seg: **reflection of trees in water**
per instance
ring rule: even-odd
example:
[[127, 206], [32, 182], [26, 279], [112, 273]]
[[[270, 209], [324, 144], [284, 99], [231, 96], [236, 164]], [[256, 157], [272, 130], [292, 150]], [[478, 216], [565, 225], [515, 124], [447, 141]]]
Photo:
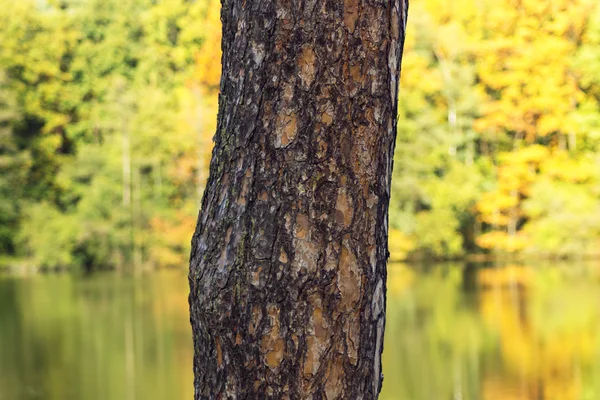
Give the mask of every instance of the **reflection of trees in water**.
[[486, 345], [481, 340], [484, 336], [480, 333], [481, 327], [477, 319], [475, 297], [465, 296], [461, 289], [462, 283], [462, 272], [459, 264], [441, 268], [428, 268], [426, 273], [405, 267], [390, 266], [388, 273], [388, 312], [384, 352], [384, 387], [381, 399], [413, 399], [417, 400], [434, 399], [480, 399], [480, 358], [481, 348]]
[[[18, 281], [15, 279], [0, 279], [0, 398], [6, 393], [14, 393], [26, 389], [21, 382], [21, 375], [17, 374], [21, 363], [18, 357], [18, 345], [19, 331], [18, 327], [22, 324], [21, 320], [21, 316], [18, 311]], [[4, 359], [14, 361], [9, 363], [2, 362]], [[4, 321], [12, 321], [8, 324]]]
[[[468, 268], [456, 264], [424, 269], [390, 266], [388, 276], [388, 317], [384, 355], [384, 390], [380, 399], [425, 400], [437, 399], [488, 400], [594, 400], [600, 398], [600, 365], [595, 365], [600, 353], [598, 338], [600, 307], [597, 271], [588, 269], [578, 274], [572, 265], [566, 272], [558, 268]], [[127, 399], [128, 390], [137, 399], [186, 399], [192, 397], [191, 344], [188, 319], [187, 283], [184, 271], [166, 271], [133, 279], [111, 274], [94, 275], [90, 280], [64, 275], [0, 280], [0, 398], [15, 400], [34, 398], [77, 400]], [[128, 382], [126, 373], [127, 355], [125, 331], [131, 332], [128, 346], [135, 370], [135, 383]]]
[[[486, 289], [482, 291], [480, 308], [483, 321], [499, 335], [498, 345], [504, 369], [501, 374], [505, 394], [501, 397], [492, 395], [498, 385], [499, 376], [492, 376], [484, 383], [485, 399], [506, 399], [507, 393], [525, 399], [581, 399], [583, 386], [580, 371], [589, 367], [597, 349], [594, 328], [598, 313], [597, 302], [596, 288], [584, 282], [548, 282], [549, 275], [556, 271], [515, 266], [488, 270], [482, 276]], [[579, 290], [579, 296], [572, 295]]]
[[594, 399], [600, 394], [596, 389], [598, 380], [593, 361], [598, 354], [597, 328], [600, 306], [597, 284], [586, 277], [567, 277], [557, 268], [500, 267], [483, 269], [472, 266], [451, 265], [430, 269], [424, 274], [419, 269], [391, 266], [389, 271], [388, 320], [384, 357], [385, 383], [382, 399], [481, 399], [485, 400]]
[[[98, 399], [176, 399], [191, 398], [192, 373], [191, 368], [192, 351], [187, 309], [187, 284], [185, 273], [171, 271], [134, 278], [120, 277], [114, 274], [97, 275], [89, 279], [81, 279], [68, 275], [36, 277], [30, 280], [20, 280], [7, 283], [0, 280], [0, 354], [0, 398], [25, 399], [34, 395], [46, 399]], [[6, 298], [11, 291], [12, 304]], [[184, 300], [172, 300], [179, 296]]]

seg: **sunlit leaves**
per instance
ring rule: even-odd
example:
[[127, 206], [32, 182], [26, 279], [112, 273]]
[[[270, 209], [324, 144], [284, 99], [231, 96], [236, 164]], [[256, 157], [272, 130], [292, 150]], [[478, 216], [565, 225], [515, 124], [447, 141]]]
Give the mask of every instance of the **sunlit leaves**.
[[[7, 80], [2, 79], [0, 93], [10, 92], [20, 113], [9, 115], [11, 131], [1, 143], [12, 146], [9, 155], [12, 165], [18, 165], [19, 174], [5, 174], [9, 179], [0, 179], [1, 191], [13, 190], [17, 176], [25, 198], [15, 197], [1, 203], [14, 211], [10, 218], [1, 219], [3, 233], [10, 223], [12, 236], [20, 225], [20, 246], [9, 250], [15, 254], [31, 258], [37, 266], [91, 265], [95, 267], [137, 264], [154, 265], [181, 264], [188, 254], [189, 236], [172, 233], [179, 229], [191, 232], [199, 201], [214, 125], [215, 106], [209, 107], [207, 97], [194, 81], [198, 54], [218, 22], [218, 4], [206, 2], [135, 0], [69, 0], [41, 2], [0, 0], [0, 70], [6, 71]], [[62, 249], [52, 257], [49, 252], [58, 247]], [[37, 234], [46, 225], [47, 234]]]
[[[115, 264], [132, 260], [133, 242], [144, 262], [160, 264], [182, 263], [188, 241], [180, 228], [194, 219], [207, 175], [216, 117], [219, 82], [221, 32], [218, 0], [95, 0], [23, 1], [0, 0], [0, 68], [7, 76], [0, 85], [0, 103], [11, 98], [1, 116], [0, 162], [7, 167], [0, 178], [0, 192], [15, 194], [0, 201], [2, 246], [14, 254], [32, 255], [33, 247], [14, 246], [11, 238], [22, 225], [39, 223], [24, 217], [46, 218], [35, 207], [49, 207], [49, 214], [90, 228], [69, 231], [78, 254]], [[396, 258], [426, 257], [449, 258], [473, 252], [528, 252], [556, 256], [591, 255], [597, 245], [597, 206], [600, 201], [600, 104], [600, 8], [595, 0], [421, 0], [411, 5], [400, 87], [398, 132], [390, 204], [390, 248]]]
[[[548, 255], [576, 255], [579, 250], [591, 255], [595, 207], [587, 206], [600, 200], [597, 186], [600, 163], [592, 154], [600, 149], [600, 76], [595, 66], [600, 58], [600, 12], [596, 2], [589, 0], [560, 0], [551, 2], [538, 0], [454, 1], [425, 0], [414, 6], [404, 57], [394, 191], [391, 206], [391, 224], [415, 240], [413, 256], [423, 253], [440, 257], [451, 257], [467, 249], [501, 252], [541, 252]], [[571, 200], [582, 209], [577, 213], [560, 214], [565, 208], [543, 211], [543, 193], [558, 200], [566, 187], [580, 193]], [[577, 233], [569, 239], [560, 232], [560, 226], [573, 227]], [[455, 236], [459, 237], [458, 253], [450, 251]], [[540, 182], [548, 182], [545, 191], [541, 191]]]
[[569, 64], [569, 59], [574, 56], [581, 35], [586, 25], [586, 16], [594, 3], [587, 0], [546, 2], [541, 0], [516, 2], [504, 0], [488, 3], [486, 28], [487, 37], [478, 44], [477, 57], [477, 69], [480, 80], [479, 85], [488, 97], [483, 107], [483, 116], [476, 122], [477, 131], [506, 131], [517, 137], [532, 141], [540, 137], [571, 131], [571, 115], [578, 100], [582, 95]]

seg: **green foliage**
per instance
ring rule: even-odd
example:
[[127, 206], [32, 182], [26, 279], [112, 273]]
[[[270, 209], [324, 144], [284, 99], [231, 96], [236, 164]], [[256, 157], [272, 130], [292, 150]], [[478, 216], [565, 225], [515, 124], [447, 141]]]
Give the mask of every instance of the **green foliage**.
[[79, 228], [78, 221], [72, 216], [61, 213], [57, 208], [50, 204], [44, 202], [33, 204], [26, 208], [27, 212], [27, 217], [25, 217], [22, 225], [21, 238], [31, 253], [33, 261], [40, 267], [65, 267], [74, 264], [74, 254], [78, 244], [77, 239], [79, 235]]
[[[185, 265], [189, 242], [209, 164], [220, 70], [220, 25], [218, 0], [155, 0], [0, 0], [0, 253], [27, 258], [42, 266], [127, 267]], [[475, 252], [543, 254], [549, 256], [597, 255], [599, 187], [600, 115], [600, 6], [593, 0], [527, 1], [516, 8], [510, 0], [455, 1], [425, 0], [412, 5], [402, 70], [398, 130], [390, 206], [390, 250], [394, 258], [456, 258]]]
[[575, 255], [600, 255], [600, 204], [598, 196], [589, 186], [567, 182], [558, 182], [543, 178], [533, 186], [531, 196], [524, 203], [524, 209], [530, 220], [524, 228], [531, 238], [532, 245], [530, 250], [562, 256]]
[[528, 253], [549, 256], [596, 256], [598, 247], [599, 161], [596, 155], [600, 148], [600, 78], [598, 65], [600, 44], [600, 7], [591, 0], [560, 0], [552, 3], [536, 0], [520, 4], [517, 9], [510, 0], [482, 1], [464, 0], [448, 3], [426, 0], [412, 6], [401, 81], [397, 146], [390, 213], [390, 227], [400, 230], [415, 245], [407, 257], [451, 258], [471, 252]]
[[[0, 0], [0, 69], [7, 72], [0, 76], [0, 163], [3, 172], [0, 178], [0, 251], [30, 258], [37, 266], [54, 267], [84, 266], [88, 267], [184, 264], [200, 191], [201, 160], [211, 148], [199, 148], [212, 133], [199, 116], [198, 103], [205, 97], [192, 80], [197, 71], [196, 59], [209, 32], [202, 23], [208, 18], [208, 2], [133, 0], [71, 0], [40, 2], [29, 0], [18, 2]], [[180, 243], [182, 223], [187, 224], [185, 244]], [[161, 239], [165, 236], [177, 238], [177, 242]], [[171, 254], [166, 258], [155, 257], [157, 253]]]
[[15, 251], [14, 237], [17, 233], [17, 226], [19, 218], [19, 201], [23, 195], [20, 183], [24, 177], [22, 171], [27, 168], [27, 164], [29, 160], [28, 153], [19, 149], [14, 133], [14, 123], [20, 118], [14, 94], [6, 87], [7, 79], [4, 73], [0, 70], [0, 254], [7, 254]]

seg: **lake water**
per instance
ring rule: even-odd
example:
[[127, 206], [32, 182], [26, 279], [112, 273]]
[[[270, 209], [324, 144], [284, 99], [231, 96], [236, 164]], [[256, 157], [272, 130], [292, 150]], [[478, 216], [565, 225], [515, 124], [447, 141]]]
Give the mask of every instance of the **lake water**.
[[[600, 267], [575, 265], [480, 267], [454, 264], [421, 267], [389, 266], [387, 324], [383, 359], [385, 380], [381, 399], [416, 400], [561, 400], [600, 399]], [[86, 277], [66, 274], [23, 277], [0, 276], [0, 400], [42, 399], [47, 400], [156, 400], [193, 398], [191, 365], [192, 347], [188, 313], [186, 271], [151, 272], [134, 279], [107, 272]]]

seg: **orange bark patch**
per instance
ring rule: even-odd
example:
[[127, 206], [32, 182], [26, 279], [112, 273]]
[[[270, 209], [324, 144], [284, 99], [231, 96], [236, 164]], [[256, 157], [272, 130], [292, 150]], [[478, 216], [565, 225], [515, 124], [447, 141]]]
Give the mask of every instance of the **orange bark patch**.
[[377, 263], [376, 254], [376, 250], [377, 250], [376, 246], [373, 245], [368, 247], [369, 260], [372, 268], [373, 273], [375, 272]]
[[222, 351], [219, 338], [217, 338], [216, 341], [217, 360], [217, 366], [220, 368], [222, 366], [223, 362], [223, 358]]
[[283, 113], [278, 116], [277, 121], [277, 136], [275, 142], [275, 147], [279, 148], [288, 146], [296, 137], [297, 133], [297, 116], [293, 113], [287, 114]]
[[310, 297], [310, 303], [313, 307], [313, 309], [310, 328], [315, 337], [324, 342], [327, 337], [327, 330], [329, 325], [323, 315], [322, 300], [321, 295], [317, 293], [311, 296]]
[[310, 272], [316, 271], [319, 254], [319, 250], [317, 245], [311, 242], [304, 240], [295, 240], [294, 243], [295, 250], [294, 261], [293, 266], [296, 271], [300, 270], [304, 270]]
[[258, 271], [253, 272], [252, 281], [252, 285], [257, 286], [259, 286], [260, 282], [260, 274], [263, 268], [260, 265], [257, 270]]
[[359, 176], [359, 182], [370, 182], [372, 177], [377, 175], [377, 141], [376, 126], [362, 126], [359, 127], [353, 138], [354, 149], [352, 154], [354, 169]]
[[358, 16], [358, 0], [344, 0], [344, 24], [352, 34], [355, 29]]
[[271, 328], [268, 334], [264, 336], [261, 341], [261, 349], [263, 354], [265, 354], [265, 361], [268, 366], [273, 369], [278, 367], [283, 359], [284, 351], [284, 341], [280, 333], [280, 322], [279, 313], [280, 311], [278, 307], [274, 305], [270, 305], [267, 309], [270, 324]]
[[362, 72], [362, 68], [360, 64], [356, 63], [356, 64], [349, 65], [346, 74], [346, 78], [349, 82], [348, 89], [348, 93], [351, 97], [357, 94], [361, 87], [363, 87], [366, 77]]
[[316, 307], [313, 311], [313, 319], [315, 335], [316, 336], [322, 339], [325, 335], [326, 331], [324, 328], [323, 323], [323, 319], [322, 310], [320, 307]]
[[309, 47], [304, 47], [298, 59], [299, 75], [302, 82], [303, 86], [307, 87], [311, 85], [314, 80], [316, 73], [315, 63], [316, 57], [315, 53], [313, 49]]
[[249, 333], [253, 336], [255, 332], [257, 328], [261, 318], [261, 311], [259, 307], [257, 306], [253, 306], [252, 311], [252, 318], [250, 322], [249, 329]]
[[339, 356], [334, 358], [330, 364], [326, 374], [325, 391], [326, 396], [327, 400], [331, 400], [339, 398], [343, 388], [343, 363], [342, 358]]
[[291, 335], [292, 342], [294, 346], [294, 349], [297, 349], [298, 347], [298, 336], [294, 334]]
[[358, 352], [360, 340], [360, 310], [357, 309], [356, 311], [349, 315], [347, 317], [344, 324], [344, 330], [348, 356], [349, 360], [352, 365], [356, 365], [358, 360]]
[[397, 40], [399, 39], [399, 27], [400, 29], [399, 17], [397, 13], [392, 13], [392, 21], [391, 25], [392, 33], [392, 37]]
[[325, 125], [330, 126], [333, 121], [333, 115], [330, 114], [326, 111], [321, 114], [321, 120]]
[[231, 227], [227, 230], [224, 242], [225, 244], [221, 253], [218, 263], [219, 269], [220, 269], [224, 268], [227, 263], [227, 251], [232, 232], [232, 228]]
[[316, 374], [321, 364], [321, 357], [327, 347], [329, 338], [328, 329], [329, 325], [323, 315], [322, 300], [319, 294], [315, 294], [310, 297], [310, 303], [313, 307], [309, 330], [310, 333], [306, 340], [307, 348], [303, 368], [304, 376], [310, 376]]
[[285, 228], [287, 231], [291, 231], [292, 225], [291, 226], [292, 218], [290, 214], [286, 214], [284, 217], [285, 223]]
[[336, 222], [342, 224], [346, 227], [350, 226], [353, 216], [353, 208], [351, 202], [351, 200], [343, 189], [338, 193], [336, 204]]
[[274, 344], [271, 351], [268, 352], [266, 358], [267, 365], [271, 368], [277, 368], [283, 359], [284, 341], [283, 339], [277, 339]]
[[221, 203], [227, 198], [229, 187], [229, 173], [226, 173], [221, 177], [220, 184], [219, 203]]
[[285, 251], [282, 249], [279, 257], [279, 261], [283, 263], [287, 263], [288, 261], [288, 257]]
[[308, 336], [306, 340], [307, 348], [303, 368], [304, 375], [307, 376], [315, 375], [319, 369], [320, 363], [320, 358], [322, 351], [322, 344], [316, 337], [312, 336]]
[[362, 74], [362, 69], [360, 65], [359, 64], [355, 64], [350, 66], [350, 76], [353, 82], [359, 83], [363, 81], [364, 80], [364, 76]]
[[293, 83], [287, 82], [282, 85], [283, 87], [284, 85], [283, 94], [283, 103], [284, 107], [289, 105], [293, 98], [294, 92], [294, 87]]
[[317, 156], [318, 158], [322, 158], [327, 155], [328, 145], [326, 141], [319, 138], [318, 141], [318, 147]]
[[247, 196], [249, 189], [249, 184], [251, 180], [252, 173], [251, 169], [248, 169], [245, 174], [242, 180], [242, 188], [239, 196], [237, 202], [237, 204], [241, 206], [246, 205], [247, 201]]
[[297, 214], [296, 218], [295, 237], [299, 239], [306, 239], [308, 235], [308, 233], [310, 226], [309, 220], [307, 215], [302, 214]]
[[337, 285], [341, 295], [340, 307], [342, 311], [346, 311], [354, 307], [360, 296], [361, 288], [361, 282], [359, 272], [359, 268], [357, 259], [348, 245], [347, 240], [345, 240], [341, 253], [338, 270], [338, 280]]
[[340, 243], [335, 241], [329, 243], [326, 249], [326, 256], [325, 269], [328, 271], [336, 269], [339, 263], [338, 254], [339, 256]]

